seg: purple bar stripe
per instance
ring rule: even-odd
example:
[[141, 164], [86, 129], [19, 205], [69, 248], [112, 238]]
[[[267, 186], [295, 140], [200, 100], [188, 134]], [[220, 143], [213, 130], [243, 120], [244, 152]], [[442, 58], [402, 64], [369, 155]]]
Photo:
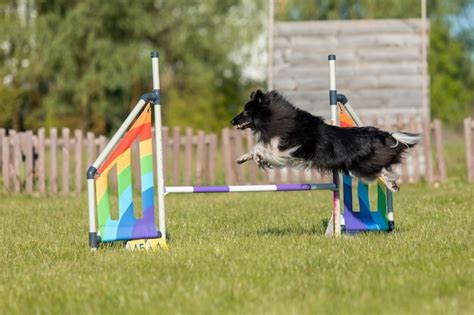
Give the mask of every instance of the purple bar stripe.
[[227, 186], [194, 186], [194, 193], [211, 193], [216, 192], [214, 193], [223, 192], [229, 192], [229, 187]]
[[311, 190], [311, 185], [309, 184], [277, 184], [277, 191], [290, 191], [307, 190]]

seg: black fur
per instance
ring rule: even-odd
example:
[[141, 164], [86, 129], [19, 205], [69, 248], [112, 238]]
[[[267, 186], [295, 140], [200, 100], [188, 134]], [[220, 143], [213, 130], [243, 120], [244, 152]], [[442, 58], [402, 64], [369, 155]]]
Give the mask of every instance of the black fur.
[[[342, 128], [326, 124], [322, 118], [311, 114], [294, 106], [275, 90], [267, 93], [258, 90], [251, 93], [250, 99], [245, 105], [243, 111], [232, 120], [231, 124], [240, 129], [250, 128], [258, 137], [257, 141], [261, 141], [267, 146], [272, 138], [278, 137], [280, 140], [278, 150], [283, 151], [298, 147], [291, 155], [291, 159], [304, 161], [306, 166], [324, 171], [336, 171], [349, 172], [354, 175], [369, 180], [375, 180], [384, 169], [401, 162], [403, 153], [418, 142], [406, 144], [396, 139], [388, 132], [371, 127]], [[402, 133], [407, 136], [417, 137], [417, 135]]]

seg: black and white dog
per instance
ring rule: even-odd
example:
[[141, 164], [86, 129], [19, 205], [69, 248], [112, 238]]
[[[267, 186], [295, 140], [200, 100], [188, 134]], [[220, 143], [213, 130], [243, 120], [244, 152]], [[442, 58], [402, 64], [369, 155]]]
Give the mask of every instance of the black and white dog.
[[402, 132], [386, 132], [373, 127], [365, 127], [343, 128], [326, 124], [322, 118], [311, 114], [294, 106], [275, 90], [267, 93], [258, 90], [251, 93], [250, 100], [246, 103], [242, 112], [232, 119], [231, 124], [238, 129], [250, 128], [256, 138], [256, 143], [251, 152], [245, 154], [236, 161], [240, 164], [252, 159], [262, 168], [271, 167], [287, 167], [314, 168], [324, 172], [332, 171], [345, 172], [367, 181], [372, 181], [381, 176], [387, 184], [388, 188], [393, 191], [399, 191], [396, 181], [397, 175], [389, 171], [390, 166], [401, 162], [403, 153], [408, 149], [416, 145], [421, 139], [420, 135]]

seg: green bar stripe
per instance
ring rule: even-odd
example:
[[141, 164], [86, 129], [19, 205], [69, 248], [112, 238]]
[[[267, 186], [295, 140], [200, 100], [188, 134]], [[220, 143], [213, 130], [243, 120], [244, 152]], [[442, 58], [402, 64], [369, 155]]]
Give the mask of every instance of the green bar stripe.
[[131, 168], [129, 164], [119, 175], [118, 173], [118, 191], [119, 195], [128, 187], [132, 184], [132, 179]]
[[153, 171], [153, 160], [152, 155], [148, 155], [143, 157], [142, 157], [140, 161], [141, 167], [141, 175], [144, 175]]

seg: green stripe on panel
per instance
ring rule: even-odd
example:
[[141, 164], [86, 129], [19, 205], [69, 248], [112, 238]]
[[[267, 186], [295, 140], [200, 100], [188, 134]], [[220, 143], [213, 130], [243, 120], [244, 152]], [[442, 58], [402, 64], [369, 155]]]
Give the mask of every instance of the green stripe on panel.
[[153, 160], [152, 155], [149, 155], [142, 157], [140, 161], [141, 165], [141, 175], [143, 175], [149, 173], [153, 171]]
[[124, 190], [132, 184], [132, 179], [131, 168], [129, 164], [119, 175], [118, 173], [118, 191], [119, 195], [123, 193]]

